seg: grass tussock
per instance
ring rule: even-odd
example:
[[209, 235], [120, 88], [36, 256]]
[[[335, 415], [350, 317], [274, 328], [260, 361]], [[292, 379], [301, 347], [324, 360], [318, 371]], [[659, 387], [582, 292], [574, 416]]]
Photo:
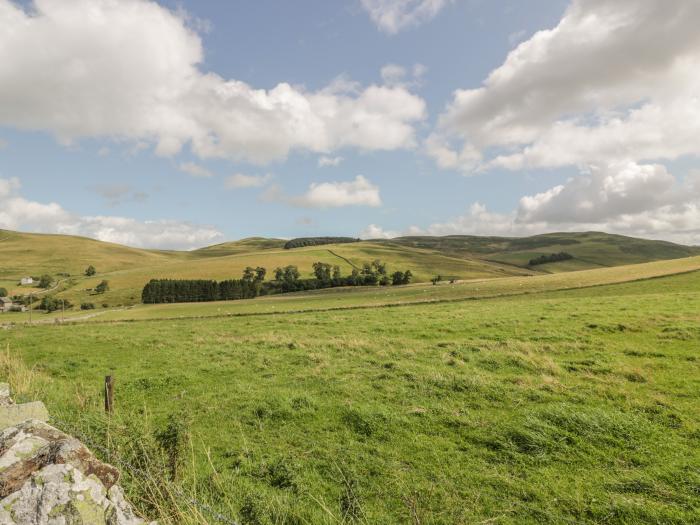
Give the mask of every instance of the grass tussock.
[[41, 399], [43, 394], [49, 386], [50, 379], [43, 375], [38, 371], [36, 366], [28, 366], [24, 360], [16, 353], [12, 352], [8, 341], [0, 352], [0, 379], [5, 382], [9, 383], [12, 395], [15, 400], [19, 402], [37, 399]]

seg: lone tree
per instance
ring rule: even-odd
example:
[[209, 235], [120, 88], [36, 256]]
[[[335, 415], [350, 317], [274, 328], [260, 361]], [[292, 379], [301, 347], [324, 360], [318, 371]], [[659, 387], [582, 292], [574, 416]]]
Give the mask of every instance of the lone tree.
[[109, 290], [109, 284], [107, 280], [103, 280], [95, 287], [95, 291], [100, 294], [104, 293]]
[[319, 262], [315, 262], [317, 263], [313, 263], [313, 268], [314, 274], [317, 279], [322, 282], [327, 283], [331, 281], [331, 276], [332, 268], [330, 264]]
[[6, 297], [8, 294], [8, 292], [6, 288], [0, 287], [0, 297]]
[[85, 273], [84, 271], [85, 276], [93, 276], [96, 274], [96, 270], [94, 266], [92, 265], [91, 265], [86, 268]]
[[49, 275], [47, 274], [43, 274], [45, 275], [42, 275], [39, 281], [38, 286], [40, 288], [46, 289], [50, 287], [53, 282], [53, 278]]

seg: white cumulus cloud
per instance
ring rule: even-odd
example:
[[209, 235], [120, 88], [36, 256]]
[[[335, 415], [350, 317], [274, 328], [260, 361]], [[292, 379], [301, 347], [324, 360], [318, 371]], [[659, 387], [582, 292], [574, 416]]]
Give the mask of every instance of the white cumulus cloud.
[[681, 203], [687, 200], [700, 197], [682, 188], [663, 165], [644, 165], [628, 162], [603, 167], [593, 166], [589, 168], [581, 175], [539, 194], [521, 198], [518, 210], [518, 221], [523, 222], [544, 221], [558, 223], [568, 222], [575, 223], [591, 223], [600, 222], [623, 215], [631, 215], [655, 209], [668, 204]]
[[352, 182], [335, 182], [313, 183], [303, 196], [295, 198], [294, 202], [301, 206], [315, 208], [327, 208], [349, 206], [366, 206], [377, 207], [381, 205], [379, 187], [373, 184], [362, 175], [358, 175]]
[[311, 208], [334, 208], [350, 206], [363, 206], [376, 207], [381, 206], [380, 189], [362, 175], [358, 175], [353, 181], [334, 182], [312, 183], [305, 194], [297, 196], [288, 196], [277, 186], [272, 186], [263, 194], [262, 199], [269, 202], [284, 202], [298, 207]]
[[359, 237], [362, 239], [390, 239], [398, 237], [402, 234], [397, 231], [387, 230], [375, 224], [371, 224], [359, 233]]
[[362, 87], [346, 82], [335, 82], [322, 90], [312, 91], [283, 82], [268, 90], [258, 89], [236, 79], [228, 79], [201, 69], [204, 54], [201, 40], [185, 13], [172, 11], [150, 0], [35, 0], [27, 7], [9, 0], [0, 1], [0, 125], [22, 129], [49, 131], [65, 144], [90, 136], [154, 144], [159, 155], [171, 156], [188, 146], [199, 158], [223, 158], [263, 163], [285, 158], [292, 150], [305, 150], [323, 154], [346, 147], [368, 150], [392, 150], [415, 145], [414, 124], [425, 117], [425, 102], [402, 87], [379, 85]]
[[502, 65], [493, 71], [480, 88], [457, 90], [428, 145], [428, 150], [442, 167], [471, 170], [496, 166], [512, 169], [610, 163], [624, 161], [653, 161], [700, 154], [700, 143], [696, 139], [700, 131], [700, 35], [696, 23], [700, 16], [700, 3], [695, 0], [615, 0], [573, 0], [559, 24], [553, 29], [540, 31], [512, 51]]
[[405, 29], [419, 25], [430, 20], [446, 7], [454, 0], [361, 0], [363, 8], [367, 11], [371, 19], [379, 29], [389, 34], [395, 34]]
[[318, 160], [318, 167], [336, 167], [340, 165], [343, 161], [343, 157], [337, 156], [333, 157], [325, 156], [321, 156]]
[[[426, 227], [413, 227], [406, 233], [436, 235], [460, 234], [518, 236], [557, 231], [602, 231], [667, 240], [700, 246], [700, 171], [689, 173], [681, 183], [662, 165], [627, 162], [613, 165], [587, 167], [580, 175], [540, 193], [522, 197], [516, 209], [509, 212], [493, 212], [481, 203], [474, 203], [466, 213], [444, 222], [434, 223]], [[377, 226], [375, 232], [382, 232]]]

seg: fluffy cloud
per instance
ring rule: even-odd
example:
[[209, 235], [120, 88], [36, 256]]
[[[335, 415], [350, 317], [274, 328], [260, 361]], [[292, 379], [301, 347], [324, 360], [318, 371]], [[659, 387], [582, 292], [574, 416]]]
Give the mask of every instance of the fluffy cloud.
[[700, 243], [700, 172], [690, 173], [682, 184], [661, 165], [643, 165], [630, 162], [624, 164], [610, 165], [603, 168], [592, 167], [583, 174], [545, 192], [521, 198], [514, 220], [519, 225], [542, 224], [560, 229], [596, 229], [637, 235], [659, 237], [691, 243]]
[[[637, 236], [665, 239], [688, 244], [700, 244], [700, 172], [691, 172], [681, 183], [661, 165], [628, 163], [587, 168], [582, 174], [546, 191], [521, 198], [518, 207], [510, 213], [497, 213], [489, 211], [482, 203], [473, 204], [465, 214], [444, 222], [432, 224], [424, 228], [412, 227], [405, 234], [451, 235], [455, 234], [520, 236], [555, 231], [599, 230]], [[383, 229], [372, 224], [362, 235], [382, 237]]]
[[574, 0], [555, 29], [538, 32], [511, 52], [504, 63], [490, 74], [481, 88], [457, 91], [428, 144], [428, 151], [442, 167], [470, 170], [495, 166], [512, 169], [610, 163], [630, 160], [639, 162], [675, 158], [688, 154], [700, 155], [700, 143], [696, 139], [700, 129], [700, 36], [695, 23], [700, 17], [700, 3], [694, 0], [617, 0]]
[[418, 25], [432, 19], [444, 8], [454, 0], [362, 0], [362, 6], [366, 10], [377, 27], [386, 33], [395, 34], [404, 29]]
[[201, 158], [224, 158], [262, 163], [284, 158], [291, 150], [307, 150], [323, 154], [346, 146], [370, 151], [412, 147], [415, 143], [413, 124], [425, 117], [425, 102], [401, 86], [372, 85], [364, 88], [348, 82], [336, 82], [318, 92], [282, 83], [269, 90], [257, 89], [243, 82], [200, 70], [203, 56], [202, 41], [185, 16], [147, 0], [35, 0], [27, 10], [9, 0], [0, 1], [0, 125], [35, 130], [48, 130], [66, 144], [83, 137], [105, 137], [153, 143], [160, 155], [174, 155], [187, 145]]
[[343, 161], [343, 157], [337, 156], [335, 157], [323, 156], [318, 159], [318, 167], [336, 167], [340, 165]]
[[79, 216], [66, 211], [57, 203], [45, 204], [24, 199], [19, 193], [20, 185], [18, 178], [0, 179], [0, 228], [16, 230], [28, 229], [35, 232], [79, 235], [136, 247], [189, 249], [216, 242], [222, 238], [222, 233], [212, 227], [199, 226], [183, 222], [162, 220], [154, 221], [138, 221], [134, 219], [114, 216]]
[[612, 165], [602, 168], [594, 166], [582, 175], [534, 196], [526, 196], [521, 199], [518, 211], [518, 222], [592, 223], [600, 222], [623, 215], [631, 215], [655, 209], [668, 204], [681, 203], [685, 200], [700, 197], [682, 190], [677, 186], [675, 178], [662, 165], [640, 165], [630, 162], [622, 164]]
[[544, 231], [545, 226], [529, 224], [516, 224], [516, 213], [498, 213], [490, 212], [482, 203], [473, 203], [465, 214], [440, 223], [434, 223], [424, 228], [413, 225], [409, 230], [413, 235], [435, 235], [439, 236], [446, 235], [494, 235], [499, 236], [522, 235]]
[[204, 167], [192, 162], [187, 162], [179, 164], [178, 169], [183, 172], [197, 178], [208, 178], [213, 177], [213, 173]]
[[227, 177], [225, 181], [225, 187], [229, 189], [253, 188], [265, 186], [272, 178], [272, 175], [268, 174], [264, 175], [256, 175], [234, 174], [234, 175]]
[[262, 195], [263, 200], [270, 202], [284, 202], [298, 207], [311, 208], [334, 208], [350, 206], [364, 206], [377, 207], [381, 205], [381, 201], [379, 187], [373, 184], [362, 175], [358, 175], [355, 179], [349, 182], [334, 182], [312, 183], [306, 193], [300, 196], [286, 196], [279, 187], [273, 186]]
[[353, 181], [347, 182], [338, 182], [312, 183], [305, 195], [294, 199], [297, 204], [304, 207], [321, 208], [352, 206], [367, 206], [376, 207], [381, 205], [381, 199], [378, 187], [360, 174]]
[[370, 224], [370, 225], [360, 232], [359, 237], [362, 239], [390, 239], [398, 237], [402, 234], [398, 231], [386, 230], [381, 227], [374, 224]]
[[465, 214], [455, 217], [448, 221], [432, 224], [424, 228], [413, 226], [405, 234], [442, 235], [484, 235], [517, 236], [531, 235], [556, 231], [598, 231], [665, 240], [691, 245], [700, 245], [700, 201], [670, 205], [666, 205], [656, 209], [633, 214], [621, 214], [604, 221], [584, 223], [561, 222], [521, 222], [516, 211], [509, 213], [498, 213], [489, 211], [483, 204], [474, 203]]

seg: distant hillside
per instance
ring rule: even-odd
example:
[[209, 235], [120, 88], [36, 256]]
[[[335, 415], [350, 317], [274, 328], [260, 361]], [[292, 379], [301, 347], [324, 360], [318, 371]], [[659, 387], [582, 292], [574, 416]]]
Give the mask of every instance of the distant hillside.
[[[293, 265], [298, 267], [303, 277], [311, 277], [313, 262], [321, 262], [340, 266], [343, 276], [365, 263], [379, 258], [388, 265], [389, 272], [411, 270], [417, 282], [429, 280], [433, 275], [440, 274], [464, 279], [488, 278], [533, 273], [524, 269], [484, 261], [450, 257], [434, 251], [396, 246], [384, 246], [371, 243], [346, 244], [308, 247], [291, 250], [270, 249], [220, 256], [199, 256], [195, 253], [188, 259], [132, 268], [83, 279], [74, 286], [60, 294], [75, 304], [83, 302], [97, 302], [112, 305], [125, 305], [139, 302], [141, 291], [147, 282], [154, 278], [193, 279], [205, 279], [222, 280], [240, 277], [245, 267], [266, 267], [269, 279], [275, 268]], [[103, 278], [110, 282], [110, 291], [101, 296], [93, 296], [89, 290], [95, 287]]]
[[565, 252], [572, 255], [573, 259], [538, 265], [537, 271], [554, 272], [623, 265], [687, 257], [700, 254], [700, 247], [690, 247], [664, 241], [657, 241], [596, 232], [584, 232], [582, 233], [556, 233], [539, 235], [528, 237], [482, 237], [476, 236], [414, 237], [404, 237], [378, 242], [388, 244], [435, 250], [455, 257], [475, 258], [523, 267], [528, 267], [529, 261], [556, 253]]
[[[85, 302], [111, 306], [139, 303], [142, 288], [151, 279], [168, 278], [225, 280], [239, 277], [246, 266], [265, 267], [270, 277], [276, 267], [296, 265], [304, 277], [310, 277], [312, 264], [317, 261], [340, 266], [344, 275], [377, 258], [386, 263], [390, 272], [411, 270], [417, 282], [426, 282], [438, 274], [447, 280], [488, 279], [500, 277], [552, 273], [685, 257], [700, 254], [700, 249], [675, 244], [600, 233], [560, 233], [521, 238], [479, 237], [472, 236], [416, 237], [334, 244], [284, 249], [286, 240], [256, 237], [216, 245], [188, 252], [137, 249], [81, 237], [10, 232], [0, 230], [0, 287], [6, 287], [13, 294], [28, 294], [32, 289], [16, 285], [21, 276], [49, 274], [62, 284], [52, 294], [78, 304]], [[92, 291], [102, 279], [109, 280], [110, 291], [97, 295]], [[88, 265], [96, 266], [97, 275], [90, 277], [82, 275]], [[572, 259], [552, 261], [552, 254], [569, 253]], [[530, 261], [543, 262], [531, 267]]]
[[189, 252], [192, 256], [199, 257], [217, 257], [255, 252], [283, 248], [287, 241], [281, 239], [257, 237], [251, 237], [235, 241], [222, 243]]
[[0, 280], [17, 280], [23, 276], [66, 273], [80, 276], [88, 265], [93, 265], [101, 272], [106, 272], [182, 260], [188, 257], [188, 252], [163, 251], [138, 249], [77, 236], [24, 233], [0, 230]]
[[340, 244], [360, 242], [360, 238], [342, 237], [306, 237], [302, 238], [298, 238], [292, 239], [285, 243], [284, 248], [287, 249], [292, 249], [311, 246], [318, 246], [332, 244]]

